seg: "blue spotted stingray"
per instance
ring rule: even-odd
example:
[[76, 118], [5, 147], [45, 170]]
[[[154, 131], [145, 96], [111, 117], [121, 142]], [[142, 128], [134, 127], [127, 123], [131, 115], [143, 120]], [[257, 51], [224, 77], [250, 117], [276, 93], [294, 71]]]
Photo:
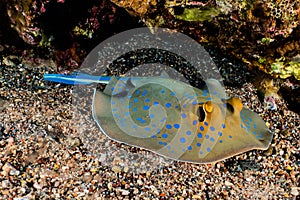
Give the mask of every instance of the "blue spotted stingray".
[[245, 108], [238, 98], [228, 98], [223, 90], [221, 85], [218, 81], [211, 79], [206, 81], [206, 89], [199, 89], [177, 80], [171, 79], [167, 77], [109, 77], [93, 76], [79, 73], [75, 75], [47, 74], [43, 75], [45, 80], [69, 84], [79, 84], [102, 83], [106, 84], [104, 91], [95, 90], [93, 98], [93, 114], [95, 119], [103, 133], [113, 140], [130, 145], [146, 149], [158, 154], [175, 160], [198, 163], [209, 163], [219, 161], [253, 149], [259, 149], [264, 150], [268, 148], [273, 136], [262, 119], [256, 113]]

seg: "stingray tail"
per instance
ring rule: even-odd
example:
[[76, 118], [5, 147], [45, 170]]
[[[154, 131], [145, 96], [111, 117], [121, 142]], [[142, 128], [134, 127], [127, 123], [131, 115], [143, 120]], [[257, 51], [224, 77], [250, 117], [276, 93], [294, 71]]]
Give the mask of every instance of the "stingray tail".
[[44, 74], [44, 80], [54, 82], [72, 85], [77, 85], [75, 84], [83, 85], [87, 84], [96, 83], [108, 84], [111, 78], [112, 77], [106, 76], [95, 76], [82, 73], [78, 73], [69, 75], [61, 74]]

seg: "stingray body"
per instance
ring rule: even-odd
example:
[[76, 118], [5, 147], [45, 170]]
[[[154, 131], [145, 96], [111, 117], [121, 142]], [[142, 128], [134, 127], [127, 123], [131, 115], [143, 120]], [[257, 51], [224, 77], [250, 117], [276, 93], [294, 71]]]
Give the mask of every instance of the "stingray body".
[[95, 90], [93, 98], [93, 115], [103, 133], [113, 140], [149, 150], [155, 153], [171, 158], [175, 160], [198, 163], [208, 163], [220, 160], [254, 149], [267, 149], [271, 141], [273, 136], [259, 115], [243, 107], [241, 101], [236, 98], [228, 98], [223, 90], [219, 82], [215, 80], [206, 80], [207, 89], [200, 90], [180, 81], [168, 78], [158, 77], [99, 77], [86, 75], [74, 77], [63, 75], [52, 75], [46, 74], [44, 78], [51, 81], [73, 84], [77, 81], [78, 84], [85, 84], [93, 82], [103, 83], [107, 84], [104, 91]]

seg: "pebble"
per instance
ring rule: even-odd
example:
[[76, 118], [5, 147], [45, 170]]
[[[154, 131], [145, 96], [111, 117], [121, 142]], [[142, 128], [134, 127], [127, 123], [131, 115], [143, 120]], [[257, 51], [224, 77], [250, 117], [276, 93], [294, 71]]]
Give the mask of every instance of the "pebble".
[[9, 180], [4, 180], [1, 182], [2, 188], [9, 188], [10, 182]]
[[42, 189], [41, 185], [36, 182], [33, 184], [33, 187], [38, 190]]
[[139, 178], [137, 181], [138, 186], [139, 185], [143, 185], [143, 180], [142, 182]]
[[112, 169], [112, 171], [116, 173], [120, 173], [121, 172], [121, 168], [118, 166], [113, 166]]
[[298, 196], [299, 194], [299, 190], [300, 188], [296, 187], [292, 187], [291, 190], [291, 194], [294, 196]]
[[6, 172], [7, 175], [13, 168], [14, 170], [14, 167], [8, 163], [5, 163], [3, 167], [2, 168], [3, 171]]
[[125, 196], [129, 195], [130, 193], [130, 191], [121, 189], [122, 190], [120, 190], [122, 195]]
[[248, 182], [251, 182], [253, 180], [250, 178], [246, 178], [247, 183]]

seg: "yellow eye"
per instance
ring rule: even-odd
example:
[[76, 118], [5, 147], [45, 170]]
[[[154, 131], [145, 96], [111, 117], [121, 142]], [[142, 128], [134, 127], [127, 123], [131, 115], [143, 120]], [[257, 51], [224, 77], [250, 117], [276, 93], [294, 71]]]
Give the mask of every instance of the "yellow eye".
[[211, 113], [213, 111], [213, 107], [211, 102], [210, 101], [206, 103], [205, 103], [204, 107], [206, 111], [207, 112]]
[[231, 103], [231, 104], [234, 108], [234, 109], [238, 111], [238, 113], [243, 109], [243, 105], [240, 99], [236, 98], [233, 98], [227, 101], [230, 103]]

